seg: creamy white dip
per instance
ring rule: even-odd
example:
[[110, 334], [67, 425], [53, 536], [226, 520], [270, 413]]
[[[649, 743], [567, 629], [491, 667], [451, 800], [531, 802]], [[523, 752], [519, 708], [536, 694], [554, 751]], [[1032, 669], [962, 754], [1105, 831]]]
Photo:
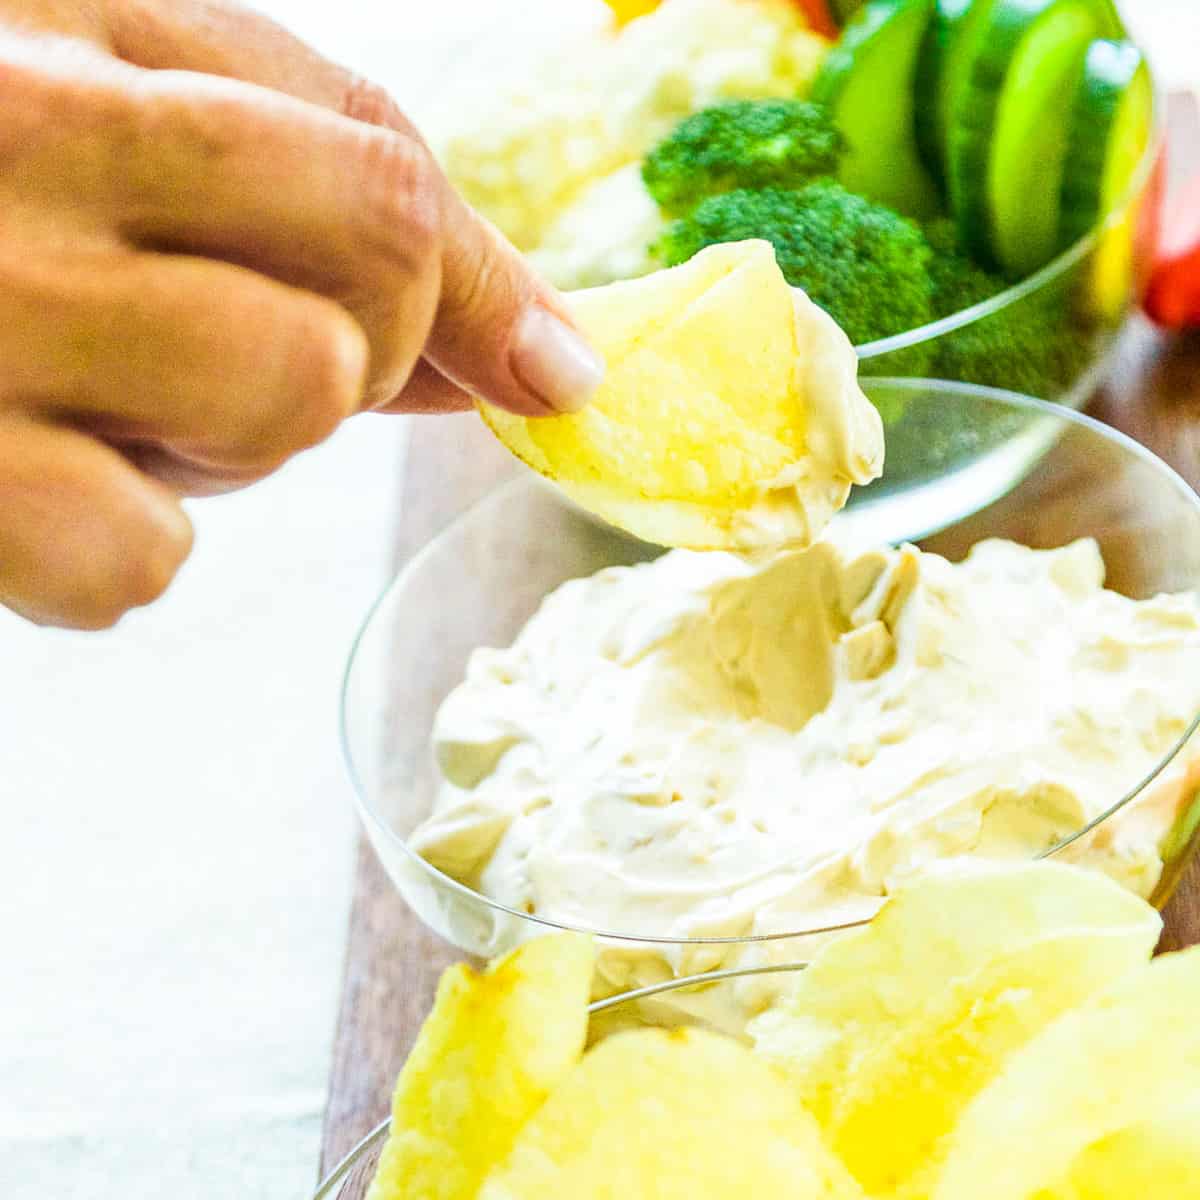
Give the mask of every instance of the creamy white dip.
[[[833, 925], [870, 917], [894, 887], [936, 862], [967, 856], [1034, 856], [1106, 810], [1161, 761], [1200, 711], [1200, 605], [1191, 595], [1134, 601], [1103, 588], [1103, 564], [1095, 543], [1088, 540], [1042, 553], [999, 540], [982, 543], [959, 565], [909, 546], [854, 555], [827, 541], [756, 565], [731, 555], [672, 552], [650, 564], [606, 570], [553, 592], [509, 649], [476, 651], [464, 682], [447, 699], [436, 722], [434, 750], [445, 779], [434, 812], [413, 837], [414, 848], [439, 869], [512, 908], [591, 929], [679, 938], [753, 935]], [[1147, 896], [1161, 876], [1161, 843], [1181, 806], [1200, 786], [1200, 751], [1185, 753], [1132, 807], [1070, 852]], [[601, 952], [602, 985], [615, 989], [681, 972], [797, 956], [793, 942], [738, 946], [609, 948]]]

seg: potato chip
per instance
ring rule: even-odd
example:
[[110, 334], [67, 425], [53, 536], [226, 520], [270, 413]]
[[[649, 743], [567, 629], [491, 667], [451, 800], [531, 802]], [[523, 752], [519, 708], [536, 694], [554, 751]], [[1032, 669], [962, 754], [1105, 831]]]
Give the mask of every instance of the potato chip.
[[507, 1161], [492, 1174], [480, 1192], [480, 1200], [709, 1200], [748, 1197], [759, 1200], [864, 1200], [860, 1189], [822, 1143], [819, 1131], [780, 1074], [733, 1039], [691, 1029], [645, 1030], [614, 1035], [589, 1052], [521, 1133]]
[[393, 1125], [367, 1200], [473, 1200], [486, 1173], [509, 1152], [516, 1134], [579, 1059], [585, 1043], [594, 954], [591, 940], [579, 935], [563, 934], [534, 939], [478, 974], [461, 964], [448, 970], [440, 981], [435, 1004], [398, 1079], [393, 1106]]
[[580, 413], [533, 421], [481, 404], [483, 418], [508, 449], [586, 508], [648, 541], [697, 549], [750, 549], [769, 544], [807, 545], [845, 501], [852, 483], [864, 483], [880, 474], [883, 454], [882, 425], [855, 381], [857, 362], [849, 340], [825, 313], [785, 283], [768, 242], [752, 241], [711, 246], [678, 267], [569, 296], [576, 320], [608, 362], [607, 378], [591, 404]]
[[[953, 1137], [949, 1155], [927, 1195], [933, 1200], [1043, 1200], [1072, 1194], [1058, 1189], [1079, 1185], [1093, 1189], [1082, 1195], [1132, 1200], [1145, 1196], [1182, 1197], [1198, 1194], [1193, 1189], [1174, 1190], [1155, 1178], [1148, 1190], [1130, 1190], [1118, 1181], [1143, 1179], [1149, 1164], [1171, 1165], [1181, 1179], [1194, 1178], [1172, 1149], [1182, 1136], [1195, 1153], [1200, 1128], [1185, 1124], [1183, 1134], [1171, 1122], [1200, 1108], [1200, 948], [1162, 958], [1124, 977], [1085, 1004], [1058, 1019], [1024, 1047], [968, 1108]], [[1106, 1182], [1100, 1171], [1121, 1172]]]
[[757, 1048], [788, 1068], [835, 1150], [868, 1192], [881, 1195], [898, 1189], [933, 1159], [966, 1105], [1016, 1051], [1056, 1017], [1148, 960], [1160, 934], [1161, 920], [1150, 906], [1100, 875], [1065, 866], [1024, 863], [951, 871], [910, 886], [885, 906], [871, 926], [830, 944], [799, 979], [788, 1001], [751, 1024]]
[[1138, 1200], [1158, 1196], [1179, 1200], [1200, 1195], [1200, 1095], [1194, 1101], [1145, 1123], [1128, 1127], [1093, 1144], [1077, 1159], [1064, 1183], [1038, 1194], [1038, 1200]]

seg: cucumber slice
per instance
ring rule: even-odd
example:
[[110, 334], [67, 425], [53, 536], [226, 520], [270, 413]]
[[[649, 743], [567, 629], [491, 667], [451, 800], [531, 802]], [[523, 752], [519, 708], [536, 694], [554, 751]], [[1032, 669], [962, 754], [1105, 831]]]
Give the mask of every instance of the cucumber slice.
[[1070, 130], [1070, 105], [1082, 75], [1087, 48], [1096, 31], [1094, 6], [1060, 2], [1036, 23], [1012, 62], [1002, 96], [988, 172], [988, 188], [994, 232], [993, 241], [996, 257], [1007, 272], [1017, 276], [1028, 275], [1050, 260], [1058, 249], [1061, 187]]
[[949, 129], [948, 180], [951, 205], [964, 246], [978, 259], [1000, 266], [1014, 276], [1026, 275], [1049, 259], [1057, 246], [1062, 168], [1068, 133], [1070, 100], [1080, 76], [1088, 44], [1097, 37], [1105, 19], [1095, 0], [991, 0], [987, 21], [979, 31], [965, 93]]
[[1089, 49], [1082, 80], [1072, 113], [1071, 140], [1064, 168], [1059, 248], [1064, 248], [1102, 221], [1107, 221], [1087, 265], [1089, 281], [1087, 292], [1087, 306], [1103, 320], [1116, 321], [1125, 310], [1135, 290], [1135, 246], [1141, 209], [1141, 200], [1128, 195], [1132, 180], [1153, 139], [1155, 115], [1154, 87], [1148, 67], [1138, 49], [1127, 42], [1098, 41]]
[[1071, 112], [1070, 130], [1062, 180], [1059, 249], [1064, 249], [1092, 229], [1122, 201], [1153, 136], [1154, 110], [1153, 86], [1147, 62], [1138, 48], [1128, 41], [1097, 40], [1087, 51], [1082, 77]]
[[913, 120], [913, 98], [916, 63], [931, 13], [933, 0], [869, 0], [848, 24], [838, 44], [828, 53], [812, 89], [811, 99], [828, 107], [848, 146], [838, 175], [845, 188], [911, 216], [925, 218], [939, 210], [939, 194], [917, 154]]
[[1096, 0], [1097, 4], [1098, 16], [1101, 21], [1102, 35], [1105, 39], [1122, 40], [1128, 37], [1127, 30], [1119, 13], [1116, 0]]
[[915, 81], [915, 103], [914, 120], [918, 149], [925, 165], [937, 180], [945, 179], [946, 170], [946, 151], [949, 114], [952, 109], [951, 95], [959, 87], [964, 76], [961, 48], [970, 41], [969, 26], [982, 20], [987, 4], [982, 0], [935, 0], [934, 8], [918, 60]]
[[[973, 67], [991, 37], [989, 30], [995, 0], [937, 0], [917, 69], [916, 126], [918, 146], [926, 165], [940, 181], [947, 178], [950, 132], [955, 117], [961, 110], [970, 86]], [[1097, 36], [1117, 38], [1125, 37], [1124, 29], [1114, 0], [1090, 0], [1099, 27]]]

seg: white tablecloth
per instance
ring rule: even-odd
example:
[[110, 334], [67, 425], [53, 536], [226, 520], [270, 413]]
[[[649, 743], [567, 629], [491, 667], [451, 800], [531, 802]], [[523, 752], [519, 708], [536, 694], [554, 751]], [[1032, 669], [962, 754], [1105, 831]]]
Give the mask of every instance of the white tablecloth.
[[[41, 631], [0, 613], [0, 1071], [0, 1188], [7, 1200], [192, 1200], [302, 1197], [311, 1189], [339, 982], [352, 862], [353, 817], [335, 743], [338, 676], [357, 620], [384, 578], [400, 456], [401, 421], [364, 417], [266, 483], [243, 494], [194, 506], [199, 541], [193, 559], [164, 602], [100, 636]], [[540, 10], [558, 22], [586, 21], [587, 0], [342, 1], [336, 4], [278, 0], [266, 6], [331, 53], [386, 81], [419, 115], [469, 46], [516, 69], [539, 45], [514, 27]], [[1194, 0], [1132, 0], [1130, 15], [1162, 45], [1160, 61], [1175, 80], [1194, 72], [1200, 8]]]

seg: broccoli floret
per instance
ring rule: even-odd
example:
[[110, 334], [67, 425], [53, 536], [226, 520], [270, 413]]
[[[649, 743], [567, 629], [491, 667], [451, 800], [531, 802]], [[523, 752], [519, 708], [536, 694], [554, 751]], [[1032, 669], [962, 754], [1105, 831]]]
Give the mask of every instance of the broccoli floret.
[[[1075, 302], [1079, 280], [1070, 276], [926, 343], [933, 359], [928, 374], [951, 380], [995, 386], [1050, 399], [1061, 398], [1091, 364], [1110, 332], [1080, 310]], [[887, 486], [898, 489], [915, 478], [926, 480], [938, 470], [948, 470], [1002, 444], [1028, 425], [1028, 417], [1018, 410], [996, 409], [983, 424], [977, 409], [946, 404], [936, 393], [914, 401], [902, 393], [900, 398], [884, 396], [892, 411], [875, 398], [888, 424]], [[951, 221], [932, 221], [924, 230], [932, 251], [928, 268], [932, 286], [934, 318], [942, 318], [987, 300], [1009, 286], [1005, 279], [984, 269], [961, 252]], [[893, 353], [861, 363], [860, 374], [910, 374]]]
[[930, 247], [935, 253], [943, 255], [961, 255], [962, 253], [954, 220], [948, 217], [942, 216], [924, 222], [923, 230]]
[[978, 265], [960, 250], [953, 221], [942, 218], [925, 225], [925, 234], [932, 251], [929, 267], [932, 289], [932, 305], [934, 320], [950, 315], [987, 299], [1003, 290], [1007, 285], [1004, 279]]
[[936, 339], [935, 371], [940, 377], [1004, 388], [1046, 399], [1058, 399], [1075, 384], [1096, 353], [1101, 332], [1095, 324], [1073, 314], [1071, 301], [1063, 295], [1035, 296], [1020, 299], [991, 314]]
[[[1096, 352], [1094, 324], [1076, 312], [1071, 279], [1057, 281], [937, 339], [934, 370], [940, 377], [1000, 387], [1049, 399], [1055, 399], [1072, 386]], [[1010, 286], [1003, 277], [983, 269], [960, 251], [951, 221], [935, 221], [926, 226], [926, 236], [933, 250], [930, 266], [935, 319], [948, 316], [993, 297]]]
[[705, 198], [743, 188], [783, 187], [794, 188], [836, 171], [843, 142], [824, 107], [797, 100], [732, 101], [689, 115], [644, 158], [642, 173], [646, 188], [667, 216], [681, 216]]
[[787, 282], [802, 289], [834, 318], [856, 345], [892, 335], [929, 322], [931, 315], [930, 249], [918, 226], [887, 208], [852, 194], [832, 180], [820, 180], [796, 191], [778, 189], [738, 190], [704, 200], [690, 215], [671, 223], [651, 250], [665, 265], [681, 264], [707, 245], [756, 238], [770, 241]]

